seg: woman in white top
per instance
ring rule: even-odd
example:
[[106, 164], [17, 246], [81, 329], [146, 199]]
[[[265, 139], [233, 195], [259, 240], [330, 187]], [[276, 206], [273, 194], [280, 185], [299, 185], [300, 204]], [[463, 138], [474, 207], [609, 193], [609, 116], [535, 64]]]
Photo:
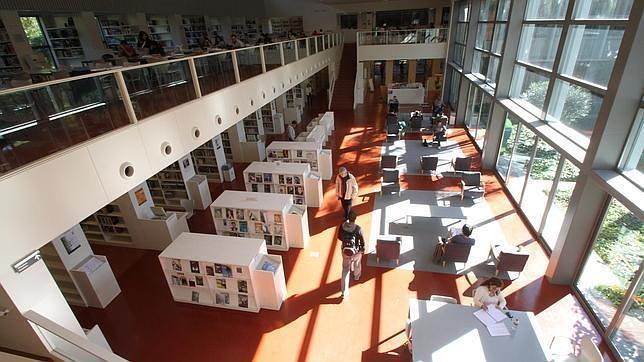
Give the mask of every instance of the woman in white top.
[[474, 305], [483, 309], [486, 310], [490, 304], [496, 305], [498, 309], [506, 309], [506, 301], [501, 291], [501, 287], [503, 286], [503, 282], [498, 278], [492, 277], [481, 284], [476, 290], [474, 296]]

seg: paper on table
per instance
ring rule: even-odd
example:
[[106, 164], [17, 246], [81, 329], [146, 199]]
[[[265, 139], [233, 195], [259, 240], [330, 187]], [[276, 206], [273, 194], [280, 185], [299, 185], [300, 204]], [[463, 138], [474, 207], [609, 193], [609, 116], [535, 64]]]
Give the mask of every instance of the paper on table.
[[496, 324], [496, 322], [485, 310], [481, 309], [480, 309], [473, 313], [476, 318], [480, 320], [484, 325], [488, 327], [492, 325]]
[[488, 305], [487, 314], [489, 314], [495, 321], [499, 322], [507, 318], [507, 316], [502, 312], [494, 305]]
[[497, 323], [492, 325], [487, 326], [487, 328], [491, 336], [508, 336], [511, 334], [510, 333], [504, 323]]

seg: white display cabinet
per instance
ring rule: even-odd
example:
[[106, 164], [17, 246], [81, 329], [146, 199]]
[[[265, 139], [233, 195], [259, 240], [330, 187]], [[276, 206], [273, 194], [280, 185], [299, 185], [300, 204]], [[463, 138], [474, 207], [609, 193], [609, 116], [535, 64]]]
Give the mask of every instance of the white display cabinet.
[[274, 162], [252, 162], [244, 171], [244, 179], [246, 190], [252, 192], [275, 193], [294, 195], [294, 203], [298, 205], [305, 205], [311, 207], [319, 207], [323, 199], [322, 183], [321, 178], [317, 174], [310, 171], [310, 165], [307, 163], [284, 163], [278, 161]]
[[69, 304], [104, 308], [121, 292], [120, 288], [106, 257], [99, 255], [94, 255], [90, 245], [80, 225], [76, 225], [41, 248], [41, 254], [45, 263], [64, 296]]
[[[197, 174], [206, 176], [210, 182], [215, 182], [220, 183], [224, 181], [221, 172], [221, 167], [227, 163], [226, 154], [222, 134], [215, 136], [210, 140], [191, 152], [193, 163]], [[223, 133], [227, 136], [226, 132]]]
[[266, 147], [266, 155], [268, 161], [277, 161], [295, 163], [309, 163], [312, 171], [319, 173], [322, 179], [326, 180], [330, 180], [332, 176], [332, 167], [331, 150], [321, 149], [315, 142], [295, 142], [275, 141]]
[[217, 235], [257, 238], [264, 239], [268, 248], [274, 250], [288, 250], [290, 246], [304, 244], [308, 236], [308, 216], [305, 207], [296, 208], [301, 220], [300, 225], [293, 225], [287, 224], [286, 216], [293, 211], [294, 201], [292, 195], [269, 193], [260, 193], [226, 190], [211, 204], [211, 212], [214, 222]]
[[281, 257], [267, 254], [265, 240], [258, 239], [191, 233], [183, 233], [159, 255], [159, 260], [174, 301], [252, 312], [257, 312], [262, 308], [278, 310], [287, 295], [283, 265]]

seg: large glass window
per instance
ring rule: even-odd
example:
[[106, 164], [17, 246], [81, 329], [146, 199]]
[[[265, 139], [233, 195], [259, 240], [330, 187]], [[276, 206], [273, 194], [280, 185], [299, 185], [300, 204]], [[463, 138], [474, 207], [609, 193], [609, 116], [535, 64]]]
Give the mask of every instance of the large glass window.
[[460, 73], [450, 66], [448, 68], [448, 82], [449, 86], [448, 99], [448, 103], [452, 109], [456, 109], [458, 100], [458, 96], [460, 79], [461, 78]]
[[530, 161], [534, 148], [536, 138], [533, 132], [525, 126], [521, 125], [511, 161], [506, 183], [509, 190], [515, 201], [519, 202], [521, 198], [521, 194], [523, 189]]
[[[566, 127], [562, 133], [566, 133], [570, 139], [582, 146], [587, 146], [594, 127], [598, 112], [602, 102], [602, 97], [585, 88], [560, 80], [556, 80], [548, 109], [547, 116], [547, 121], [558, 123]], [[575, 131], [568, 134], [569, 130]]]
[[556, 188], [554, 191], [553, 200], [548, 211], [542, 230], [541, 235], [550, 248], [554, 249], [562, 226], [567, 208], [579, 174], [579, 169], [574, 166], [570, 161], [565, 160], [563, 164], [562, 170], [558, 178]]
[[543, 140], [539, 139], [537, 143], [536, 150], [521, 202], [521, 206], [529, 221], [536, 230], [539, 230], [544, 212], [548, 201], [556, 174], [560, 156], [556, 150]]
[[[576, 286], [603, 326], [608, 327], [617, 309], [624, 300], [625, 294], [634, 278], [638, 272], [644, 256], [644, 225], [641, 220], [615, 199], [611, 199], [592, 247], [576, 282]], [[641, 347], [642, 336], [629, 336], [618, 342], [631, 346], [628, 350], [637, 358], [640, 351], [632, 348], [638, 339]], [[631, 322], [639, 325], [641, 332], [643, 307], [640, 303], [637, 313], [625, 314], [624, 319], [635, 318]], [[641, 301], [644, 296], [640, 295], [638, 299]], [[616, 345], [617, 349], [622, 349]]]
[[644, 324], [642, 316], [644, 312], [644, 285], [640, 276], [639, 287], [635, 288], [635, 294], [628, 300], [624, 315], [621, 319], [611, 337], [611, 341], [624, 361], [636, 361], [642, 359], [644, 348]]
[[526, 20], [532, 20], [536, 19], [543, 20], [555, 20], [564, 19], [564, 18], [568, 4], [568, 0], [528, 0], [526, 11]]
[[503, 133], [496, 165], [497, 170], [503, 180], [507, 180], [507, 175], [518, 132], [519, 128], [519, 122], [515, 119], [507, 115], [504, 124]]
[[483, 80], [494, 89], [496, 86], [496, 81], [500, 57], [504, 45], [507, 16], [507, 11], [511, 0], [481, 0], [481, 5], [478, 22], [472, 68], [472, 74]]
[[540, 117], [545, 103], [545, 98], [549, 82], [549, 78], [541, 73], [519, 65], [515, 65], [510, 92], [510, 97], [516, 101], [533, 114]]
[[36, 56], [34, 60], [36, 64], [50, 69], [56, 69], [56, 63], [52, 54], [50, 45], [46, 37], [39, 17], [27, 16], [21, 16], [20, 19], [21, 23], [26, 35], [28, 42]]
[[558, 43], [562, 30], [561, 26], [555, 25], [543, 25], [527, 24], [523, 26], [521, 36], [519, 47], [517, 54], [517, 60], [546, 69], [551, 70], [555, 59]]
[[618, 20], [623, 19], [627, 20], [634, 0], [579, 0], [575, 2], [573, 18], [578, 19], [613, 19]]
[[619, 169], [621, 173], [627, 177], [637, 185], [644, 188], [644, 108], [640, 108], [638, 112], [630, 133], [628, 141], [624, 149]]
[[560, 68], [560, 73], [580, 79], [603, 87], [607, 86], [625, 29], [621, 27], [614, 27], [603, 25], [598, 26], [578, 25], [574, 25], [569, 27], [566, 41], [563, 52], [562, 60]]
[[462, 2], [456, 5], [457, 17], [454, 40], [452, 47], [452, 51], [450, 55], [450, 60], [462, 67], [465, 47], [467, 39], [467, 35], [469, 23], [469, 2]]

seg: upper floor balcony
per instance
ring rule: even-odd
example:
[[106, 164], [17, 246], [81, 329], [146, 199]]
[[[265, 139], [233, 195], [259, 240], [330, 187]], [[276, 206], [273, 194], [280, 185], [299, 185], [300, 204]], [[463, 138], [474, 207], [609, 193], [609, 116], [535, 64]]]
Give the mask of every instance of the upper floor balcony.
[[[193, 56], [176, 56], [162, 59], [148, 58], [149, 64], [141, 65], [126, 64], [122, 66], [84, 70], [87, 74], [0, 91], [0, 177], [33, 162], [118, 129], [203, 97], [337, 46], [341, 41], [339, 34], [325, 34], [318, 36]], [[275, 97], [275, 87], [272, 94], [263, 93], [263, 103]], [[262, 104], [253, 105], [251, 100], [251, 105], [258, 109]], [[296, 78], [305, 78], [303, 73]]]
[[445, 58], [447, 54], [447, 46], [448, 28], [428, 28], [426, 29], [396, 30], [380, 31], [363, 31], [357, 33], [357, 61], [410, 59], [438, 59]]

